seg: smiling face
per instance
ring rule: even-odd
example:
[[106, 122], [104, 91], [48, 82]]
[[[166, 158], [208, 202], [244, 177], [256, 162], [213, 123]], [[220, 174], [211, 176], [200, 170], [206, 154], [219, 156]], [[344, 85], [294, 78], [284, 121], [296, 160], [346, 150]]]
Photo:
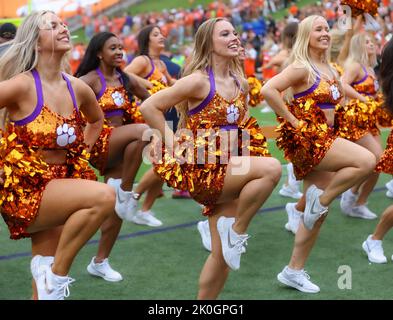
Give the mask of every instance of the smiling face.
[[376, 49], [374, 44], [370, 37], [367, 35], [365, 38], [365, 43], [366, 49], [368, 56], [374, 56], [376, 53]]
[[158, 27], [154, 27], [150, 33], [149, 38], [149, 49], [156, 50], [163, 50], [165, 47], [165, 38]]
[[238, 38], [238, 35], [231, 23], [225, 20], [221, 20], [216, 23], [214, 27], [212, 40], [213, 42], [213, 52], [219, 56], [229, 58], [237, 57], [239, 54], [239, 48], [240, 42]]
[[322, 17], [317, 17], [314, 21], [310, 35], [309, 44], [310, 48], [320, 51], [325, 51], [329, 49], [330, 41], [329, 27], [326, 20]]
[[49, 12], [44, 14], [42, 18], [42, 22], [39, 27], [39, 36], [38, 41], [39, 51], [44, 52], [42, 51], [61, 52], [65, 52], [69, 51], [72, 47], [70, 41], [70, 34], [68, 29], [66, 25], [62, 22], [58, 16], [53, 13]]
[[122, 65], [123, 61], [123, 46], [120, 40], [116, 37], [110, 37], [109, 39], [105, 41], [105, 43], [100, 52], [99, 55], [102, 59], [101, 61], [109, 66], [114, 67], [119, 67]]

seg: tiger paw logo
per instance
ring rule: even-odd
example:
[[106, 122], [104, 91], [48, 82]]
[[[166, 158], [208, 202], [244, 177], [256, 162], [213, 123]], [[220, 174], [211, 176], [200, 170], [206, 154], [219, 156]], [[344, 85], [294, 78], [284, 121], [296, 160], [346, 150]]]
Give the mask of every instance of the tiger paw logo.
[[335, 100], [339, 99], [341, 95], [339, 90], [337, 86], [335, 85], [331, 85], [330, 90], [332, 94], [333, 99]]
[[235, 106], [233, 105], [229, 105], [231, 106], [227, 107], [227, 122], [230, 123], [235, 123], [238, 119], [240, 115], [239, 113], [239, 109]]
[[63, 147], [69, 144], [71, 144], [76, 140], [75, 129], [75, 128], [70, 126], [66, 123], [64, 123], [64, 124], [58, 127], [56, 131], [57, 133], [57, 139], [56, 141], [59, 146]]
[[115, 105], [119, 107], [123, 105], [125, 101], [123, 97], [120, 92], [115, 91], [117, 92], [115, 92], [111, 95], [113, 100], [115, 104]]

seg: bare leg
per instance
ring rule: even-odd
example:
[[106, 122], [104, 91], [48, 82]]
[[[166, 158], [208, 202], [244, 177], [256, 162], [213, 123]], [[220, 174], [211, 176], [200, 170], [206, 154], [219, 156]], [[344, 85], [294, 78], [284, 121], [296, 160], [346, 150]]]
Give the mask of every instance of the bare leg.
[[381, 217], [379, 222], [373, 234], [372, 239], [375, 240], [382, 240], [387, 232], [393, 227], [393, 204], [386, 209], [385, 210]]
[[[351, 192], [356, 193], [360, 190], [358, 198], [355, 205], [364, 205], [367, 201], [370, 194], [373, 190], [377, 182], [379, 177], [379, 173], [373, 172], [367, 179], [367, 180], [363, 182], [359, 189], [359, 185], [354, 187]], [[378, 162], [383, 152], [379, 137], [377, 141], [370, 133], [364, 137], [358, 140], [356, 143], [364, 147], [375, 155]]]
[[[224, 215], [236, 217], [236, 221], [232, 227], [235, 232], [239, 234], [245, 233], [250, 221], [260, 207], [271, 193], [279, 181], [281, 173], [281, 165], [275, 158], [240, 157], [232, 157], [228, 166], [223, 189], [216, 208], [216, 215], [209, 217], [209, 222], [212, 238], [212, 252], [209, 256], [202, 270], [200, 275], [198, 299], [215, 299], [222, 289], [227, 278], [229, 270], [227, 265], [223, 257], [222, 250], [221, 240], [217, 230], [217, 224], [218, 218]], [[240, 167], [245, 170], [237, 171]]]
[[327, 206], [339, 195], [357, 183], [364, 181], [364, 179], [372, 173], [376, 164], [376, 159], [374, 155], [366, 149], [351, 142], [340, 138], [337, 138], [318, 166], [314, 168], [317, 171], [322, 171], [335, 172], [335, 174], [323, 193], [320, 197], [320, 202], [323, 206]]
[[115, 243], [121, 229], [122, 224], [122, 220], [118, 216], [117, 214], [112, 214], [107, 218], [101, 226], [101, 237], [99, 242], [98, 251], [96, 255], [95, 262], [98, 263], [102, 262], [104, 259], [108, 258], [113, 247]]
[[30, 233], [34, 233], [63, 225], [63, 230], [60, 237], [55, 256], [55, 260], [51, 270], [56, 274], [62, 276], [67, 275], [74, 258], [81, 248], [94, 234], [109, 214], [113, 214], [115, 199], [114, 189], [104, 184], [92, 181], [77, 179], [56, 179], [49, 182], [44, 191], [39, 211], [36, 219], [33, 223], [27, 230]]
[[157, 199], [161, 192], [163, 184], [163, 181], [161, 180], [155, 180], [154, 183], [147, 192], [145, 199], [142, 206], [142, 210], [143, 212], [148, 211], [151, 209], [156, 199]]
[[217, 222], [219, 217], [224, 216], [229, 217], [234, 216], [238, 203], [237, 199], [224, 205], [218, 206], [214, 215], [209, 216], [209, 224], [212, 240], [212, 252], [208, 257], [201, 272], [199, 280], [199, 286], [198, 299], [208, 300], [217, 298], [224, 285], [229, 273], [229, 268], [225, 262], [223, 257], [220, 237], [217, 228]]
[[131, 191], [133, 186], [134, 180], [142, 161], [142, 152], [147, 143], [141, 140], [144, 131], [148, 129], [148, 126], [141, 124], [131, 124], [114, 128], [110, 137], [109, 142], [108, 162], [107, 169], [105, 173], [106, 178], [111, 177], [115, 177], [118, 173], [120, 165], [122, 182], [121, 187], [123, 191]]
[[[55, 257], [55, 255], [58, 243], [62, 230], [62, 226], [55, 228], [35, 233], [31, 235], [32, 252], [32, 256], [38, 255]], [[33, 291], [32, 300], [38, 300], [38, 297], [36, 285], [34, 279], [32, 281], [32, 287]]]
[[[109, 148], [107, 164], [107, 168], [105, 174], [105, 182], [109, 177], [117, 178], [121, 177], [122, 182], [121, 189], [125, 191], [131, 191], [133, 186], [134, 180], [137, 172], [141, 164], [143, 148], [146, 146], [146, 142], [140, 140], [144, 131], [148, 129], [148, 126], [141, 124], [131, 124], [114, 128], [109, 140]], [[101, 236], [95, 262], [100, 263], [109, 256], [122, 226], [122, 220], [115, 213], [109, 216], [101, 226]]]
[[[376, 160], [374, 155], [364, 148], [345, 140], [338, 138], [333, 144], [331, 148], [316, 169], [318, 170], [311, 173], [305, 178], [304, 187], [305, 192], [311, 184], [315, 184], [321, 188], [326, 185], [326, 180], [328, 180], [327, 186], [320, 198], [321, 205], [327, 206], [340, 194], [358, 182], [364, 180], [364, 177], [370, 174], [375, 166]], [[314, 245], [324, 219], [322, 216], [314, 225], [313, 230], [307, 230], [301, 222], [295, 237], [294, 249], [289, 264], [290, 268], [299, 270], [303, 268], [310, 253]], [[322, 179], [321, 171], [323, 170], [336, 173], [331, 175], [331, 179]], [[325, 185], [318, 184], [320, 180]]]

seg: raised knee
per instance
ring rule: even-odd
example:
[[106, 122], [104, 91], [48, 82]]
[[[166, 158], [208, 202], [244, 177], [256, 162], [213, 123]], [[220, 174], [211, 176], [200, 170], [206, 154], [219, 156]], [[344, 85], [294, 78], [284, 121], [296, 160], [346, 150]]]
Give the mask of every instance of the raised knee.
[[269, 164], [268, 173], [272, 181], [277, 184], [280, 180], [282, 173], [282, 166], [280, 162], [276, 159], [274, 158], [270, 158]]
[[115, 207], [116, 196], [114, 188], [111, 187], [105, 184], [103, 184], [100, 189], [97, 193], [97, 200], [96, 205], [99, 210], [100, 211], [105, 215], [110, 215], [113, 211]]
[[377, 160], [374, 154], [370, 152], [366, 152], [362, 157], [358, 159], [359, 163], [359, 167], [367, 174], [373, 172], [375, 168]]

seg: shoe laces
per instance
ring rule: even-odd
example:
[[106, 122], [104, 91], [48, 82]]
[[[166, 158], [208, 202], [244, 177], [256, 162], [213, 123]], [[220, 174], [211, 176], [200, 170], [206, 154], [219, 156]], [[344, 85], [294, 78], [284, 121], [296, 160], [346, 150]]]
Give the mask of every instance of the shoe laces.
[[63, 283], [59, 285], [59, 290], [63, 290], [63, 293], [64, 297], [69, 297], [70, 293], [69, 287], [74, 281], [75, 283], [75, 279], [71, 278], [72, 277], [67, 277], [66, 281]]
[[248, 244], [247, 240], [252, 236], [246, 235], [241, 235], [243, 236], [239, 236], [235, 243], [235, 247], [238, 251], [240, 253], [245, 253], [246, 251], [246, 247]]
[[308, 280], [310, 280], [311, 277], [310, 276], [306, 270], [302, 270], [301, 272], [302, 276], [303, 276]]
[[140, 199], [141, 195], [142, 194], [138, 193], [131, 191], [131, 198], [138, 201]]

